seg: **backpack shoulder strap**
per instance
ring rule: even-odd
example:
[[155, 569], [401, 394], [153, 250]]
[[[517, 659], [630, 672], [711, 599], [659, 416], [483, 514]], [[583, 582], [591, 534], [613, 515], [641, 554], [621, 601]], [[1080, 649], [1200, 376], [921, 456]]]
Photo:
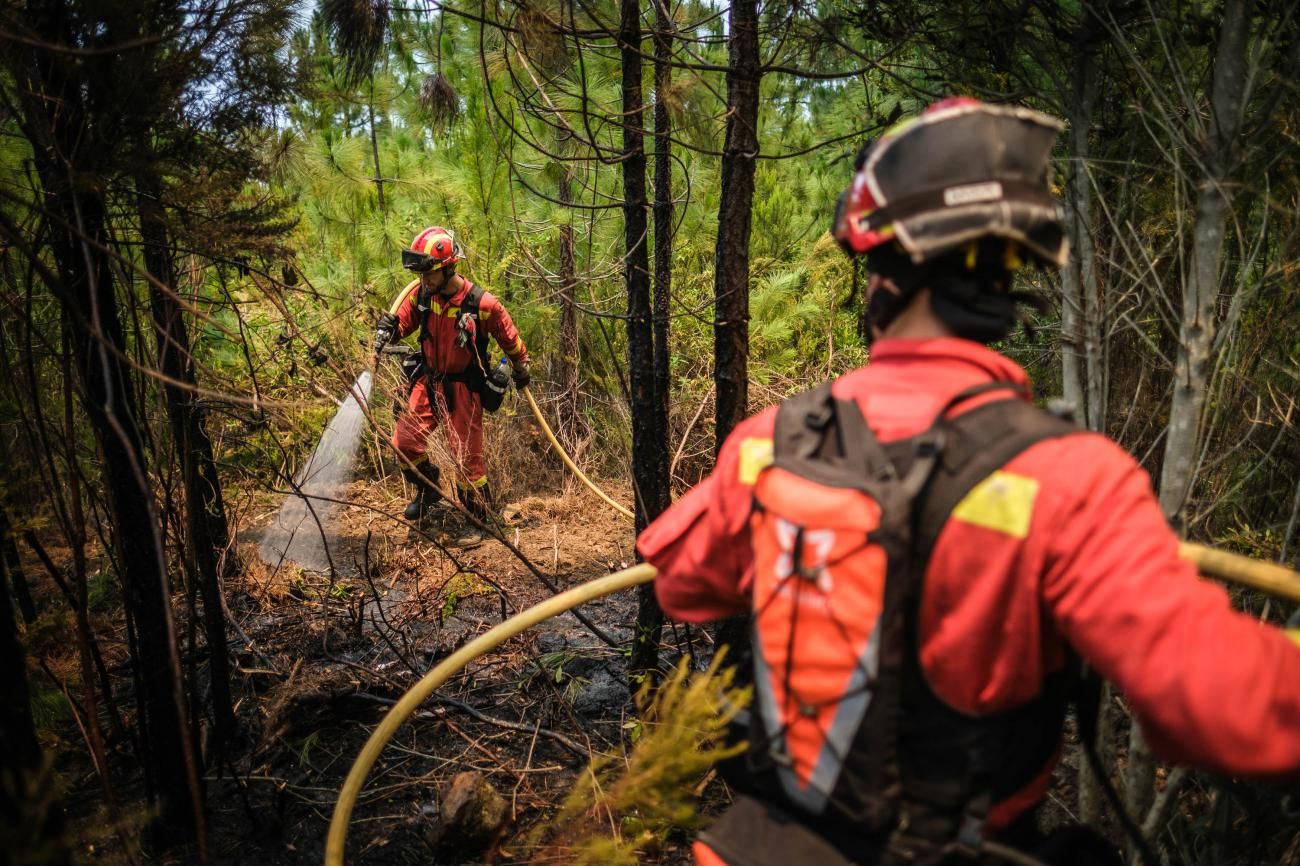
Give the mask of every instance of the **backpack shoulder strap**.
[[774, 464], [819, 482], [839, 487], [860, 487], [864, 481], [891, 481], [897, 476], [894, 465], [867, 423], [855, 401], [838, 399], [833, 396], [831, 381], [789, 398], [778, 409], [773, 440]]
[[914, 541], [915, 549], [920, 556], [927, 558], [951, 512], [972, 489], [1019, 454], [1038, 442], [1067, 435], [1079, 430], [1074, 423], [1051, 414], [1020, 398], [1011, 398], [982, 405], [952, 419], [941, 419], [935, 426], [944, 431], [944, 444], [940, 461], [931, 478], [924, 499], [918, 503]]
[[470, 282], [470, 288], [461, 304], [462, 312], [469, 312], [477, 318], [479, 314], [484, 291], [481, 287], [474, 283]]
[[827, 382], [811, 390], [802, 392], [784, 400], [778, 408], [775, 423], [773, 443], [774, 457], [779, 460], [804, 460], [812, 458], [820, 448], [824, 430], [831, 420], [831, 383]]
[[462, 302], [460, 307], [462, 315], [470, 315], [475, 322], [475, 350], [478, 360], [479, 372], [485, 375], [490, 365], [488, 334], [486, 330], [482, 325], [481, 304], [485, 292], [479, 285], [470, 282], [470, 288]]

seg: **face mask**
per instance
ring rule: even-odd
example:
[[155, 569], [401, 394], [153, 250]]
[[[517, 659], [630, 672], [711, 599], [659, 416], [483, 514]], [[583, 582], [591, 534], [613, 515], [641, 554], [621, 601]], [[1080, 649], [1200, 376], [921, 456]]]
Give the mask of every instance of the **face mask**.
[[1015, 297], [1008, 293], [993, 293], [982, 288], [973, 280], [954, 279], [931, 291], [931, 306], [936, 316], [959, 337], [986, 344], [1006, 339], [1018, 320]]

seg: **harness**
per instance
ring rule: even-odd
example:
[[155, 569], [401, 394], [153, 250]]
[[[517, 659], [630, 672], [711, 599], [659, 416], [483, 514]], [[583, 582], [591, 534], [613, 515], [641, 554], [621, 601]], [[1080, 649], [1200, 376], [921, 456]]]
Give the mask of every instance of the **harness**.
[[[919, 624], [925, 573], [938, 535], [954, 510], [974, 492], [997, 496], [996, 484], [1033, 483], [997, 472], [1009, 461], [1036, 442], [1069, 434], [1077, 428], [1018, 397], [986, 403], [950, 419], [948, 411], [977, 395], [1022, 388], [997, 381], [965, 391], [946, 404], [928, 431], [907, 440], [881, 444], [852, 400], [834, 399], [829, 383], [788, 400], [777, 413], [771, 464], [757, 474], [750, 524], [754, 550], [752, 646], [755, 699], [740, 787], [758, 798], [723, 817], [703, 838], [731, 863], [746, 864], [806, 862], [818, 845], [838, 851], [839, 861], [875, 865], [979, 862], [989, 807], [1019, 791], [1040, 773], [1060, 743], [1066, 707], [1077, 688], [1074, 667], [1047, 677], [1037, 698], [1005, 712], [976, 717], [954, 710], [933, 691], [921, 666]], [[759, 814], [776, 815], [782, 831], [757, 844]]]
[[456, 326], [458, 343], [462, 348], [472, 344], [474, 358], [465, 370], [455, 373], [434, 370], [424, 359], [423, 347], [431, 338], [428, 323], [430, 309], [424, 296], [418, 297], [417, 308], [421, 315], [419, 337], [421, 368], [416, 375], [421, 374], [427, 391], [430, 407], [434, 405], [435, 388], [441, 390], [449, 415], [456, 410], [453, 383], [462, 382], [472, 394], [481, 394], [486, 380], [486, 372], [490, 361], [487, 329], [481, 327], [480, 308], [484, 291], [472, 282], [461, 304]]

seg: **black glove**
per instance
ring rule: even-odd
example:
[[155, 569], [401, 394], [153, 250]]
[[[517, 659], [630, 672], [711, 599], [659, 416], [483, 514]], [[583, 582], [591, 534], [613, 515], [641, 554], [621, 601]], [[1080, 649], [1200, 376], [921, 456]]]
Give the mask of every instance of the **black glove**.
[[397, 330], [398, 318], [387, 312], [380, 316], [377, 327], [374, 345], [374, 353], [379, 353], [393, 338]]
[[528, 362], [512, 362], [512, 378], [515, 385], [518, 389], [523, 389], [527, 387], [531, 380]]

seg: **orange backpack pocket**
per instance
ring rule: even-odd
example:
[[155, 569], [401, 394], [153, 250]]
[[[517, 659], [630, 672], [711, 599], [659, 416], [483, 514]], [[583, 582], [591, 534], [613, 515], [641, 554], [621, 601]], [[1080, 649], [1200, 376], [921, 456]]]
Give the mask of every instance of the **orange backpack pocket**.
[[757, 477], [751, 528], [754, 557], [752, 596], [756, 694], [766, 736], [766, 750], [773, 759], [787, 796], [814, 813], [821, 812], [833, 790], [870, 701], [878, 663], [879, 631], [888, 561], [885, 549], [870, 540], [881, 522], [882, 506], [860, 488], [827, 486], [778, 466], [770, 466]]

